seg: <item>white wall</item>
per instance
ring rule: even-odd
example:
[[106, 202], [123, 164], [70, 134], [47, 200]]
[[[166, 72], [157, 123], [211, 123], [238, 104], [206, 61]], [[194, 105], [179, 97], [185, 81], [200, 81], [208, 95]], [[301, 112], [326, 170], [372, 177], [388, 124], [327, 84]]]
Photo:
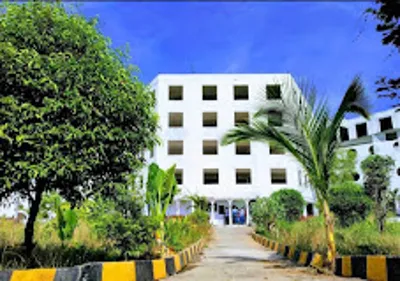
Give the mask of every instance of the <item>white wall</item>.
[[[295, 83], [290, 75], [284, 74], [184, 74], [180, 75], [160, 75], [152, 82], [157, 98], [157, 110], [160, 116], [160, 136], [162, 143], [155, 151], [155, 156], [152, 160], [158, 163], [162, 168], [166, 168], [176, 163], [178, 169], [183, 169], [183, 181], [181, 197], [191, 194], [197, 194], [205, 196], [211, 199], [253, 199], [259, 196], [267, 196], [279, 189], [285, 187], [298, 188], [311, 203], [313, 199], [310, 191], [303, 186], [299, 186], [298, 177], [299, 166], [289, 155], [269, 155], [268, 144], [251, 142], [251, 155], [235, 155], [235, 145], [223, 146], [218, 146], [218, 155], [202, 155], [202, 140], [220, 140], [229, 129], [234, 128], [234, 112], [250, 112], [250, 117], [266, 100], [265, 88], [267, 84], [276, 84], [286, 82]], [[285, 168], [287, 173], [287, 185], [271, 185], [270, 180], [270, 168]], [[217, 168], [219, 172], [219, 185], [203, 185], [203, 168]], [[240, 185], [236, 184], [235, 170], [241, 168], [251, 169], [252, 184], [247, 185]], [[184, 155], [167, 155], [167, 140], [184, 140]], [[168, 116], [169, 112], [183, 112], [184, 123], [183, 128], [168, 128]], [[202, 85], [217, 85], [217, 101], [202, 101]], [[202, 127], [202, 112], [218, 112], [218, 127]], [[233, 85], [249, 85], [249, 100], [234, 100]], [[183, 101], [169, 101], [169, 85], [174, 86], [183, 85]]]
[[[400, 108], [395, 108], [376, 113], [371, 116], [370, 120], [366, 120], [361, 117], [352, 119], [344, 120], [343, 126], [349, 129], [350, 141], [342, 142], [346, 149], [355, 149], [357, 153], [357, 171], [361, 176], [357, 183], [363, 184], [363, 178], [362, 171], [360, 166], [362, 161], [370, 155], [369, 147], [374, 146], [374, 154], [387, 155], [391, 157], [395, 162], [395, 166], [391, 176], [390, 187], [391, 189], [400, 188], [400, 176], [397, 172], [400, 167]], [[397, 139], [388, 141], [385, 138], [385, 132], [380, 132], [380, 124], [379, 119], [383, 118], [391, 116], [394, 129], [386, 132], [397, 132]], [[356, 137], [355, 128], [356, 124], [362, 123], [367, 122], [368, 133], [368, 137], [357, 139]], [[398, 214], [400, 214], [400, 203], [398, 203]], [[395, 147], [395, 143], [399, 143], [399, 146]]]

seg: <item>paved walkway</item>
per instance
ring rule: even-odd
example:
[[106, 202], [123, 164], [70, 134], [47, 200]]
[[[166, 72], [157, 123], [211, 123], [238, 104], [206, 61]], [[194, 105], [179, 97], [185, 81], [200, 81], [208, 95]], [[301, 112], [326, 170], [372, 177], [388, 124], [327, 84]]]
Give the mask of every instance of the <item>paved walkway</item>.
[[335, 281], [345, 281], [349, 280], [353, 281], [362, 280], [355, 278], [343, 278], [318, 274], [310, 268], [298, 267], [291, 262], [283, 259], [278, 255], [270, 251], [253, 241], [249, 234], [252, 229], [243, 227], [220, 227], [215, 229], [214, 239], [204, 251], [204, 255], [200, 258], [198, 262], [192, 264], [184, 271], [167, 279], [171, 281], [177, 281], [181, 280], [190, 281], [257, 281], [261, 280], [280, 281], [304, 281], [312, 280]]

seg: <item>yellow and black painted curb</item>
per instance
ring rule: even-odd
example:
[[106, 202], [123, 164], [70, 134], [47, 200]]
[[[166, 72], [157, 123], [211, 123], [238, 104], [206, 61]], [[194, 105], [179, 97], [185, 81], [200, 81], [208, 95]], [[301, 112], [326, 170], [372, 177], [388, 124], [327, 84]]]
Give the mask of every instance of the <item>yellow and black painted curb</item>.
[[347, 277], [357, 277], [373, 281], [400, 281], [400, 256], [369, 255], [366, 256], [342, 256], [336, 258], [336, 265], [335, 274], [340, 276]]
[[152, 260], [144, 260], [120, 262], [95, 262], [69, 268], [32, 269], [26, 270], [0, 271], [0, 281], [150, 281], [159, 280], [175, 274], [181, 271], [201, 253], [205, 243], [202, 239], [196, 243], [180, 252], [172, 256], [160, 259]]
[[265, 247], [270, 248], [270, 249], [295, 262], [300, 265], [307, 266], [312, 266], [321, 270], [324, 262], [322, 255], [316, 253], [301, 251], [295, 247], [279, 243], [276, 241], [272, 240], [252, 232], [252, 238], [257, 242]]
[[[373, 281], [400, 281], [400, 256], [390, 256], [368, 255], [366, 256], [342, 256], [336, 258], [336, 262], [335, 275], [346, 277], [356, 277]], [[295, 262], [300, 265], [306, 266], [310, 265], [318, 269], [322, 269], [324, 262], [323, 256], [317, 253], [301, 251], [293, 246], [284, 245], [272, 240], [266, 238], [255, 233], [252, 233], [253, 239], [260, 244], [273, 250]]]

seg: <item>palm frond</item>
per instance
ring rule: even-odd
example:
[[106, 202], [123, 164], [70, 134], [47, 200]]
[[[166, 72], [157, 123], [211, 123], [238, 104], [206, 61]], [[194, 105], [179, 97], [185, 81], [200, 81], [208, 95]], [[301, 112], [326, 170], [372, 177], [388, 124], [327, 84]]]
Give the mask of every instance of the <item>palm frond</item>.
[[[269, 102], [256, 113], [250, 126], [243, 124], [228, 131], [222, 139], [222, 145], [244, 141], [275, 142], [287, 150], [304, 168], [319, 198], [325, 197], [329, 186], [328, 181], [330, 170], [338, 145], [337, 133], [346, 113], [350, 112], [357, 113], [365, 117], [369, 117], [368, 108], [368, 102], [360, 78], [356, 77], [349, 86], [335, 115], [331, 120], [326, 100], [317, 102], [315, 87], [308, 85], [303, 89], [304, 97], [298, 94], [296, 87], [288, 87], [282, 102]], [[282, 112], [282, 126], [276, 126], [270, 114], [275, 111]]]

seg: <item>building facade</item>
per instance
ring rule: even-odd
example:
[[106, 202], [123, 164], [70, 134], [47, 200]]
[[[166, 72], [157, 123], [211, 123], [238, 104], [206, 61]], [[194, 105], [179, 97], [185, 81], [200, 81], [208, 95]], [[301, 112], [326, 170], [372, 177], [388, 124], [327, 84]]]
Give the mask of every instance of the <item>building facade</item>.
[[[159, 115], [159, 135], [162, 142], [152, 153], [150, 161], [158, 163], [164, 169], [176, 163], [176, 176], [181, 192], [168, 211], [169, 215], [183, 215], [192, 211], [193, 207], [186, 199], [189, 195], [205, 196], [210, 203], [211, 221], [215, 224], [234, 224], [234, 218], [226, 219], [226, 213], [231, 214], [235, 208], [244, 210], [246, 214], [250, 214], [250, 204], [258, 197], [268, 196], [273, 192], [283, 188], [294, 188], [301, 192], [309, 204], [304, 211], [305, 215], [315, 212], [313, 205], [315, 199], [306, 181], [305, 175], [296, 160], [276, 147], [257, 142], [234, 144], [226, 146], [220, 146], [222, 136], [240, 122], [251, 122], [251, 117], [263, 103], [278, 102], [289, 94], [301, 95], [294, 80], [289, 74], [166, 74], [157, 76], [151, 83], [157, 98], [156, 109]], [[246, 215], [245, 223], [249, 223], [250, 216]]]
[[[181, 191], [168, 210], [168, 215], [184, 215], [193, 211], [193, 202], [189, 201], [187, 196], [198, 195], [206, 197], [209, 202], [211, 223], [218, 225], [235, 223], [232, 215], [233, 209], [240, 209], [246, 213], [244, 224], [249, 224], [250, 205], [259, 197], [265, 197], [282, 188], [292, 188], [301, 192], [307, 203], [303, 216], [317, 214], [315, 206], [316, 198], [311, 190], [304, 172], [295, 159], [272, 145], [256, 142], [233, 144], [226, 146], [220, 146], [222, 136], [240, 122], [251, 122], [251, 117], [263, 104], [278, 102], [295, 94], [301, 99], [301, 92], [291, 75], [287, 74], [160, 74], [149, 84], [155, 92], [157, 101], [156, 110], [159, 115], [159, 135], [161, 142], [148, 156], [148, 163], [154, 162], [164, 169], [176, 163], [176, 178]], [[391, 189], [400, 188], [400, 108], [375, 113], [368, 121], [361, 117], [343, 121], [340, 135], [342, 148], [355, 150], [357, 154], [357, 174], [354, 179], [362, 185], [363, 178], [360, 166], [361, 161], [371, 154], [390, 155], [396, 163], [391, 179]], [[18, 206], [23, 203], [17, 196], [0, 205], [0, 216], [16, 217], [19, 210]], [[397, 202], [397, 211], [400, 216], [400, 202]], [[226, 213], [230, 214], [227, 220]]]
[[[400, 189], [400, 108], [393, 108], [388, 110], [373, 114], [369, 120], [359, 117], [357, 118], [344, 120], [340, 132], [341, 144], [343, 148], [354, 150], [357, 155], [357, 173], [355, 176], [355, 182], [362, 184], [363, 182], [363, 174], [360, 166], [362, 161], [371, 154], [388, 155], [395, 161], [395, 167], [391, 174], [390, 189]], [[397, 212], [400, 216], [400, 203], [397, 199]]]

